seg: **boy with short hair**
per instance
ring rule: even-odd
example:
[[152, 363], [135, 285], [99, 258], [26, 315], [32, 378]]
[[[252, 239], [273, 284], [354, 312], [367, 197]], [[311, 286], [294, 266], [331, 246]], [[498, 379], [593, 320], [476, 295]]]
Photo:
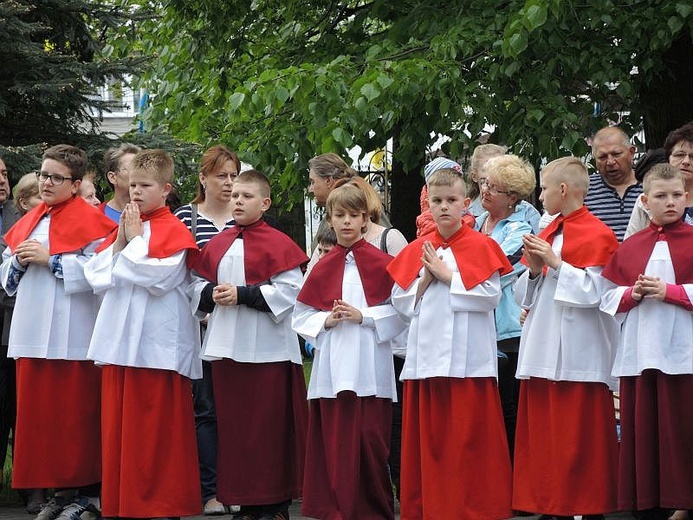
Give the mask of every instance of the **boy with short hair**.
[[668, 164], [658, 164], [645, 175], [643, 202], [652, 215], [651, 225], [630, 237], [621, 244], [602, 274], [610, 283], [602, 301], [602, 309], [615, 317], [622, 328], [612, 375], [620, 377], [621, 419], [618, 504], [620, 510], [636, 510], [638, 519], [667, 519], [669, 509], [693, 510], [693, 409], [689, 403], [693, 392], [693, 315], [693, 228], [683, 221], [687, 197], [684, 180], [680, 171]]
[[462, 217], [469, 205], [463, 178], [453, 170], [439, 170], [428, 181], [428, 198], [436, 229], [408, 245], [387, 268], [395, 281], [392, 296], [394, 306], [410, 323], [406, 358], [401, 378], [404, 382], [401, 493], [402, 519], [443, 518], [476, 518], [497, 519], [510, 518], [511, 467], [497, 383], [497, 362], [494, 311], [501, 297], [500, 276], [511, 272], [512, 267], [497, 242], [462, 224]]
[[549, 163], [541, 173], [541, 200], [548, 214], [560, 214], [538, 235], [524, 235], [524, 261], [529, 267], [515, 284], [516, 299], [529, 313], [523, 327], [520, 343], [517, 376], [521, 380], [513, 477], [513, 509], [560, 517], [580, 515], [587, 519], [602, 518], [603, 513], [616, 511], [616, 480], [617, 442], [612, 390], [617, 387], [610, 373], [618, 331], [613, 320], [599, 310], [602, 268], [618, 245], [615, 234], [582, 204], [590, 182], [585, 165], [576, 157], [565, 157]]
[[309, 260], [304, 252], [287, 236], [265, 223], [262, 217], [271, 205], [269, 179], [256, 169], [241, 173], [235, 180], [232, 191], [233, 215], [236, 225], [221, 232], [206, 244], [194, 268], [200, 277], [189, 287], [193, 311], [200, 319], [210, 313], [202, 350], [203, 359], [211, 361], [219, 437], [217, 487], [217, 499], [224, 504], [241, 504], [241, 510], [233, 519], [254, 520], [288, 520], [291, 500], [301, 495], [307, 418], [306, 391], [298, 338], [291, 328], [290, 318], [302, 281], [301, 266]]
[[87, 356], [102, 366], [103, 515], [107, 517], [177, 517], [199, 514], [201, 509], [200, 488], [190, 378], [201, 378], [201, 362], [199, 358], [199, 326], [189, 311], [189, 301], [185, 293], [189, 280], [185, 258], [197, 252], [197, 247], [186, 227], [170, 211], [164, 203], [173, 183], [173, 161], [164, 150], [144, 150], [132, 159], [129, 177], [131, 202], [125, 205], [118, 228], [99, 248], [99, 253], [85, 265], [85, 275], [97, 294], [104, 295]]
[[[73, 146], [57, 145], [46, 150], [37, 179], [41, 202], [18, 221], [4, 237], [8, 245], [4, 252], [0, 277], [8, 295], [16, 295], [15, 311], [10, 331], [8, 356], [16, 358], [17, 384], [17, 418], [14, 441], [13, 488], [56, 488], [55, 498], [48, 503], [39, 514], [39, 519], [70, 518], [72, 514], [93, 519], [99, 515], [99, 484], [101, 480], [100, 408], [100, 372], [86, 356], [99, 303], [84, 276], [83, 265], [101, 240], [115, 225], [76, 194], [87, 167], [87, 157], [85, 152]], [[79, 496], [75, 496], [75, 488], [79, 488]]]

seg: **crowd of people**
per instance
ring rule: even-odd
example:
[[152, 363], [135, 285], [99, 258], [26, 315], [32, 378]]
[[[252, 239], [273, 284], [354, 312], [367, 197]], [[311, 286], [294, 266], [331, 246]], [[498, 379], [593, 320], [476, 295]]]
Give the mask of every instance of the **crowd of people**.
[[[0, 159], [0, 224], [4, 239], [0, 270], [3, 354], [0, 358], [0, 450], [12, 439], [12, 486], [22, 491], [36, 520], [95, 520], [99, 518], [161, 518], [232, 514], [234, 520], [288, 520], [291, 501], [300, 499], [303, 515], [324, 520], [393, 520], [397, 498], [402, 519], [501, 519], [529, 513], [560, 520], [577, 516], [591, 520], [622, 510], [644, 520], [684, 519], [693, 508], [693, 413], [685, 398], [693, 394], [693, 194], [693, 122], [671, 132], [662, 148], [633, 165], [635, 148], [620, 127], [603, 128], [591, 139], [596, 174], [575, 156], [548, 161], [539, 174], [541, 213], [529, 202], [538, 180], [532, 165], [497, 144], [478, 145], [467, 172], [454, 160], [437, 157], [425, 167], [417, 236], [411, 244], [389, 223], [377, 192], [336, 154], [320, 154], [309, 161], [309, 191], [325, 212], [309, 256], [266, 215], [272, 204], [269, 179], [258, 169], [241, 170], [239, 155], [220, 144], [203, 153], [195, 199], [172, 210], [173, 161], [166, 152], [124, 144], [105, 153], [105, 175], [114, 190], [109, 201], [99, 202], [84, 151], [60, 144], [45, 150], [40, 170], [20, 178], [11, 201], [7, 169]], [[313, 359], [308, 385], [302, 367], [305, 355]]]

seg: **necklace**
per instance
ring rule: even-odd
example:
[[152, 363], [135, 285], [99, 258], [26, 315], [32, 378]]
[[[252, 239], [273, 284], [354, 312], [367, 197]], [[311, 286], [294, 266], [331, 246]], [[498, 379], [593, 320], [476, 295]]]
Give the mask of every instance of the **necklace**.
[[485, 219], [483, 224], [481, 228], [482, 233], [485, 235], [489, 236], [492, 232], [495, 225], [489, 229], [489, 224], [490, 216]]

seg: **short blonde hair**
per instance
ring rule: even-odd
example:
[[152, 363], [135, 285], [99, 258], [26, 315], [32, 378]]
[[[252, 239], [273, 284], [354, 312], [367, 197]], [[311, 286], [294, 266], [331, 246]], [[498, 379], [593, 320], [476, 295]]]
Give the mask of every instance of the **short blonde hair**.
[[679, 169], [668, 163], [662, 163], [654, 165], [645, 175], [643, 181], [643, 192], [647, 195], [650, 191], [653, 180], [669, 180], [680, 179], [685, 190], [685, 180], [683, 175]]
[[542, 170], [543, 174], [555, 172], [557, 175], [557, 181], [572, 185], [583, 192], [583, 196], [586, 195], [589, 188], [589, 174], [586, 166], [579, 158], [572, 156], [567, 156], [550, 162]]
[[140, 152], [135, 155], [132, 161], [131, 167], [133, 171], [139, 171], [154, 178], [160, 185], [173, 184], [174, 176], [174, 164], [170, 155], [165, 151], [161, 149], [148, 149]]
[[484, 159], [505, 155], [507, 151], [507, 147], [495, 144], [484, 144], [476, 147], [472, 155], [470, 163], [470, 172], [479, 173], [479, 163]]
[[534, 168], [525, 160], [515, 155], [503, 155], [490, 158], [485, 164], [483, 168], [483, 172], [484, 176], [493, 175], [497, 177], [499, 183], [502, 183], [508, 191], [514, 194], [520, 199], [524, 199], [530, 196], [536, 187], [536, 180]]
[[429, 188], [433, 186], [453, 186], [456, 182], [460, 183], [463, 198], [467, 196], [467, 185], [462, 175], [456, 170], [449, 168], [444, 168], [436, 171], [430, 176], [427, 182], [427, 187]]
[[268, 198], [271, 196], [271, 190], [269, 178], [262, 172], [254, 169], [250, 169], [243, 172], [238, 175], [235, 180], [234, 183], [244, 184], [242, 183], [250, 184], [254, 184], [258, 186], [261, 194], [263, 197]]
[[23, 215], [28, 212], [22, 208], [20, 204], [21, 200], [26, 200], [39, 195], [38, 182], [36, 176], [36, 172], [30, 172], [21, 177], [14, 187], [12, 191], [15, 207], [21, 215]]

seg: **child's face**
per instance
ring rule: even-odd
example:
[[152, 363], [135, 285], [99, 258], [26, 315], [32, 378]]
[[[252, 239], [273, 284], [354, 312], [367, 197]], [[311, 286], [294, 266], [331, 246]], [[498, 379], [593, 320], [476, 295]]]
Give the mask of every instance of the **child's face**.
[[461, 178], [451, 186], [443, 186], [433, 185], [428, 187], [428, 192], [429, 204], [433, 218], [440, 232], [443, 236], [448, 237], [460, 229], [462, 216], [466, 213], [470, 200], [469, 198], [465, 197]]
[[233, 208], [233, 217], [236, 223], [240, 225], [249, 225], [259, 220], [267, 209], [269, 209], [271, 202], [270, 198], [263, 195], [261, 187], [256, 182], [239, 182], [238, 180], [234, 182], [231, 197]]
[[164, 206], [167, 197], [171, 189], [171, 185], [168, 183], [162, 185], [155, 177], [140, 170], [134, 170], [129, 173], [129, 192], [130, 200], [138, 205], [141, 213], [147, 214]]
[[323, 257], [329, 253], [333, 248], [333, 245], [320, 242], [317, 247], [318, 251], [318, 257], [319, 259]]
[[681, 219], [686, 207], [687, 195], [681, 179], [653, 179], [650, 184], [650, 188], [647, 194], [642, 194], [642, 200], [646, 207], [652, 213], [652, 221], [658, 225], [665, 225], [673, 223]]
[[334, 230], [337, 237], [337, 243], [344, 247], [349, 247], [362, 238], [362, 230], [366, 225], [368, 218], [365, 211], [354, 210], [341, 207], [334, 207], [328, 220], [329, 224]]
[[[66, 201], [76, 195], [81, 181], [72, 179], [72, 173], [69, 167], [64, 164], [52, 159], [45, 159], [42, 164], [41, 169], [41, 174], [52, 176], [43, 181], [39, 179], [38, 184], [40, 197], [49, 207]], [[58, 179], [62, 178], [62, 181], [52, 181], [53, 178]]]

